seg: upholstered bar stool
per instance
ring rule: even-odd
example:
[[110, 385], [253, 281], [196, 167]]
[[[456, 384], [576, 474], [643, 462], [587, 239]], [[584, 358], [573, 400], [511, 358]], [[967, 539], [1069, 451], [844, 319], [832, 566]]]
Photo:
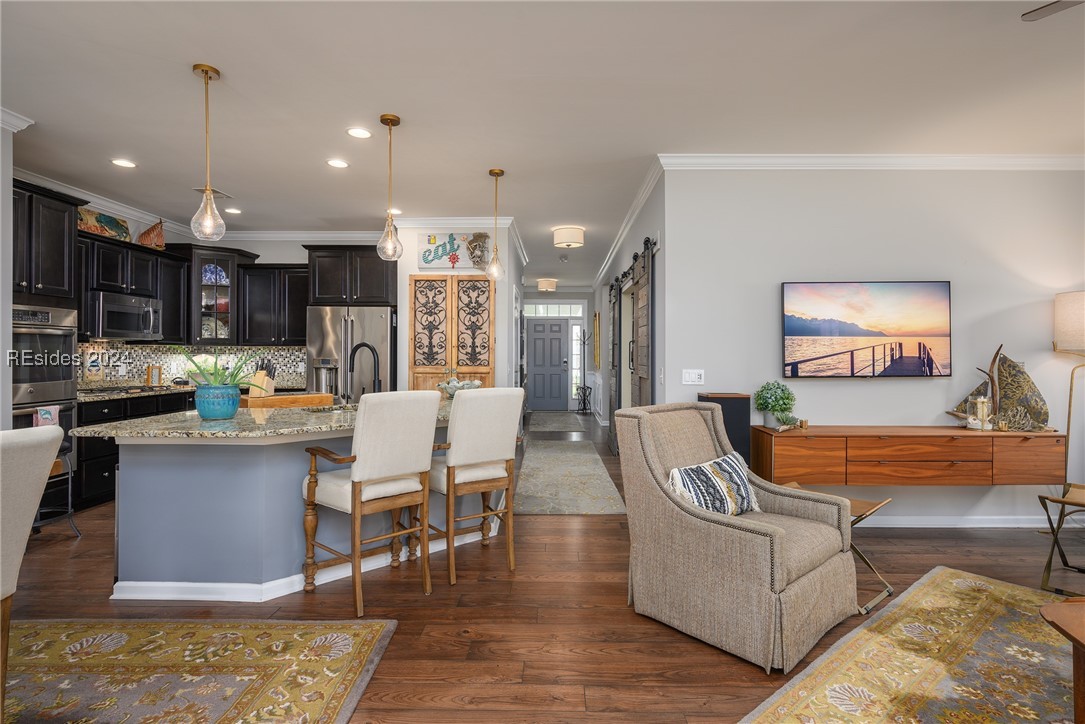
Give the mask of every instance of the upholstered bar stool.
[[11, 607], [28, 538], [51, 468], [64, 435], [59, 426], [38, 427], [0, 432], [0, 721], [4, 721], [4, 686], [6, 682]]
[[[515, 569], [513, 511], [515, 451], [521, 411], [525, 396], [522, 388], [485, 388], [458, 391], [454, 398], [448, 426], [448, 442], [433, 446], [437, 450], [446, 450], [445, 456], [434, 456], [429, 473], [430, 489], [446, 496], [446, 524], [443, 530], [431, 524], [435, 537], [447, 539], [449, 585], [456, 584], [455, 535], [477, 531], [481, 533], [483, 546], [488, 546], [492, 517], [499, 517], [505, 524], [507, 566], [510, 571]], [[481, 494], [483, 508], [481, 513], [455, 517], [455, 500], [458, 496]], [[502, 507], [492, 508], [493, 493], [504, 491]], [[456, 523], [481, 518], [480, 525], [456, 528]]]
[[[351, 456], [340, 456], [322, 447], [307, 448], [310, 458], [310, 474], [301, 482], [305, 503], [304, 526], [306, 538], [306, 554], [303, 570], [306, 592], [315, 591], [315, 575], [319, 569], [350, 561], [356, 614], [363, 616], [361, 564], [363, 558], [389, 551], [393, 567], [398, 566], [403, 534], [417, 534], [420, 538], [424, 593], [431, 594], [428, 541], [428, 480], [434, 433], [441, 394], [436, 391], [368, 393], [359, 399]], [[316, 541], [319, 505], [349, 514], [351, 518], [351, 553], [346, 554]], [[389, 511], [392, 522], [391, 533], [362, 539], [362, 516]], [[350, 464], [349, 468], [318, 472], [317, 457], [342, 465]], [[315, 559], [316, 547], [334, 556], [318, 563]], [[363, 551], [362, 545], [380, 541], [389, 541], [389, 545]], [[409, 509], [409, 527], [402, 524], [403, 509]]]

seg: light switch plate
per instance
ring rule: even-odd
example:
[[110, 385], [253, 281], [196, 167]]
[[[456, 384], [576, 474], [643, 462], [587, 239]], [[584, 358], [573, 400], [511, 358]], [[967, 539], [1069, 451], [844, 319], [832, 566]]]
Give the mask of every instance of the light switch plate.
[[683, 369], [682, 374], [682, 384], [687, 385], [704, 385], [704, 369]]

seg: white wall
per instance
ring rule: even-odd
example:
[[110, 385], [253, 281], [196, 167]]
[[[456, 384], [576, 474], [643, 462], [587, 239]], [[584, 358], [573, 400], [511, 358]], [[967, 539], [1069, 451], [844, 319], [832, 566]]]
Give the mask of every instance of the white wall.
[[[397, 377], [399, 389], [407, 390], [410, 346], [408, 316], [410, 312], [410, 275], [419, 273], [417, 248], [419, 235], [433, 234], [444, 235], [466, 231], [485, 231], [493, 235], [493, 223], [465, 220], [462, 225], [428, 226], [411, 219], [398, 219], [399, 234], [405, 250], [398, 267], [398, 304], [400, 323], [398, 339], [398, 366]], [[506, 271], [505, 277], [496, 283], [494, 304], [495, 316], [495, 386], [512, 386], [515, 361], [513, 340], [516, 332], [512, 313], [513, 303], [513, 286], [519, 282], [522, 269], [517, 253], [509, 244], [510, 220], [506, 219], [498, 227], [499, 252]], [[483, 273], [477, 270], [460, 268], [456, 270], [427, 270], [427, 273]]]
[[[788, 380], [798, 399], [796, 414], [816, 424], [953, 424], [943, 411], [956, 405], [982, 379], [975, 366], [986, 368], [996, 348], [1025, 365], [1050, 405], [1052, 426], [1065, 428], [1068, 373], [1075, 359], [1051, 352], [1053, 294], [1085, 287], [1085, 187], [1081, 171], [756, 170], [683, 170], [666, 172], [666, 312], [663, 347], [666, 351], [665, 401], [693, 400], [701, 390], [751, 392], [766, 380], [782, 378], [780, 283], [784, 281], [951, 280], [953, 377], [945, 379]], [[1041, 524], [1036, 494], [1049, 488], [1014, 486], [995, 489], [939, 488], [935, 489], [893, 488], [862, 490], [859, 498], [890, 494], [895, 502], [868, 524]], [[1078, 433], [1071, 445], [1071, 480], [1082, 481], [1085, 470], [1085, 435]], [[704, 368], [707, 380], [704, 388], [679, 385], [682, 368]], [[1085, 420], [1085, 395], [1079, 395], [1075, 418]]]
[[666, 179], [660, 176], [640, 210], [627, 224], [616, 252], [608, 264], [595, 294], [595, 308], [600, 314], [600, 365], [593, 388], [593, 409], [601, 422], [609, 421], [609, 384], [611, 357], [609, 329], [610, 319], [609, 287], [615, 276], [619, 276], [632, 265], [632, 254], [643, 252], [643, 241], [646, 236], [659, 241], [655, 257], [654, 301], [656, 309], [652, 335], [655, 352], [654, 393], [656, 402], [663, 402], [665, 398], [664, 387], [665, 379], [660, 379], [659, 370], [668, 364], [668, 352], [664, 343], [663, 330], [666, 310], [669, 304], [665, 271], [667, 267], [667, 251], [665, 219]]

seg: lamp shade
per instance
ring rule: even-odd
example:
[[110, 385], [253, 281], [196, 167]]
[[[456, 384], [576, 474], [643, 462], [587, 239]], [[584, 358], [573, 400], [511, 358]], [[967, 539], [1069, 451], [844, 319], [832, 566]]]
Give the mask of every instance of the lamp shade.
[[1085, 353], [1085, 290], [1055, 294], [1054, 306], [1054, 346], [1057, 351], [1066, 352]]
[[543, 278], [538, 280], [537, 285], [538, 292], [555, 292], [557, 287], [557, 280], [550, 278]]
[[560, 226], [552, 229], [554, 236], [554, 246], [562, 248], [575, 248], [584, 246], [584, 228], [577, 226]]

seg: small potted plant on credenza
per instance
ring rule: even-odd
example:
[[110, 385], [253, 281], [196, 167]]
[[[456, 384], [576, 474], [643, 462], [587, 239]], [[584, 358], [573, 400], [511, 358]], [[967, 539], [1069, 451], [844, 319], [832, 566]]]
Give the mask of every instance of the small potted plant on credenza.
[[794, 394], [784, 383], [777, 381], [769, 381], [762, 385], [754, 394], [754, 402], [756, 409], [764, 413], [764, 426], [777, 429], [784, 425], [794, 425], [798, 420], [791, 414], [797, 401]]

